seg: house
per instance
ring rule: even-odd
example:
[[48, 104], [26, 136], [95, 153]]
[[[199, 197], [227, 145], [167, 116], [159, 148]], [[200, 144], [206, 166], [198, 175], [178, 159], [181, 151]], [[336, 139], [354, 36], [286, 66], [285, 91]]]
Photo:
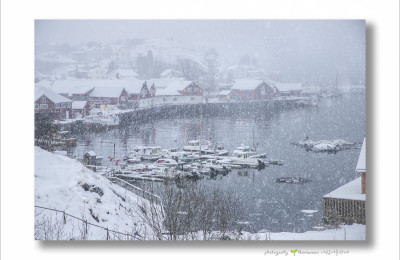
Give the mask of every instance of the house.
[[95, 85], [95, 81], [82, 79], [81, 80], [77, 79], [71, 79], [67, 80], [57, 80], [53, 82], [51, 86], [51, 90], [68, 98], [72, 100], [79, 101], [88, 101], [90, 93], [93, 91]]
[[[94, 107], [98, 108], [102, 105], [126, 105], [128, 102], [128, 93], [125, 89], [124, 87], [120, 86], [114, 82], [108, 82], [112, 84], [110, 85], [96, 86], [91, 93], [90, 92], [89, 99], [90, 107]], [[112, 80], [104, 80], [107, 81], [114, 81]]]
[[300, 96], [303, 90], [302, 84], [300, 83], [285, 83], [274, 81], [268, 80], [269, 83], [274, 86], [278, 89], [281, 96]]
[[40, 86], [35, 86], [35, 113], [41, 113], [41, 114], [45, 113], [53, 116], [58, 119], [70, 119], [72, 116], [72, 100], [69, 99], [47, 88]]
[[229, 102], [231, 98], [231, 90], [221, 90], [221, 91], [217, 93], [218, 100], [221, 101], [227, 101]]
[[250, 79], [237, 79], [231, 89], [232, 98], [239, 100], [262, 100], [271, 99], [277, 96], [279, 92], [275, 86], [272, 86], [264, 81], [260, 80]]
[[90, 107], [88, 101], [73, 101], [72, 104], [72, 112], [73, 118], [82, 118], [88, 115], [89, 115]]
[[361, 174], [361, 176], [350, 182], [323, 196], [324, 218], [329, 222], [336, 222], [357, 223], [366, 224], [366, 193], [365, 195], [366, 187], [366, 141], [364, 140], [356, 167], [356, 172]]
[[148, 98], [152, 96], [152, 95], [147, 85], [147, 82], [143, 80], [129, 80], [125, 86], [124, 84], [124, 86], [128, 93], [129, 100], [134, 100]]
[[175, 78], [181, 76], [181, 75], [182, 74], [177, 71], [173, 69], [167, 69], [160, 74], [160, 78], [166, 79], [169, 78]]
[[134, 79], [138, 78], [138, 74], [132, 69], [126, 68], [122, 68], [120, 69], [116, 69], [110, 72], [107, 76], [108, 79]]
[[140, 104], [141, 107], [146, 106], [161, 105], [174, 104], [198, 104], [203, 102], [203, 90], [198, 85], [191, 81], [187, 81], [179, 78], [173, 79], [155, 79], [147, 81], [151, 84], [150, 92], [153, 96], [148, 100], [143, 100]]
[[362, 194], [365, 194], [366, 192], [366, 142], [365, 137], [363, 143], [361, 150], [357, 164], [356, 171], [358, 173], [361, 175], [362, 187]]

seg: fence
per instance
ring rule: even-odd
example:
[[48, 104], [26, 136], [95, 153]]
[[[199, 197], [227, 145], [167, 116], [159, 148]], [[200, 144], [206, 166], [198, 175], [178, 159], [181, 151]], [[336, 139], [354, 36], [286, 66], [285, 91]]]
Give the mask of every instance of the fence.
[[36, 208], [39, 208], [52, 211], [59, 212], [63, 214], [63, 224], [65, 225], [67, 222], [67, 217], [70, 217], [78, 220], [84, 223], [85, 231], [84, 229], [85, 234], [88, 234], [88, 225], [103, 229], [106, 231], [106, 240], [110, 240], [110, 233], [121, 235], [125, 237], [126, 237], [128, 241], [130, 237], [133, 240], [144, 240], [139, 237], [139, 235], [134, 234], [130, 234], [124, 233], [106, 228], [89, 222], [88, 221], [69, 214], [64, 211], [53, 209], [35, 205]]
[[164, 209], [161, 197], [146, 191], [138, 187], [133, 185], [128, 182], [121, 179], [117, 177], [108, 177], [108, 179], [114, 183], [115, 183], [128, 190], [143, 198], [153, 202], [161, 206], [161, 209], [163, 215], [164, 213]]
[[323, 198], [324, 213], [324, 217], [331, 218], [331, 217], [335, 218], [339, 218], [339, 220], [348, 222], [364, 224], [366, 223], [365, 208], [365, 201], [345, 199], [331, 198]]

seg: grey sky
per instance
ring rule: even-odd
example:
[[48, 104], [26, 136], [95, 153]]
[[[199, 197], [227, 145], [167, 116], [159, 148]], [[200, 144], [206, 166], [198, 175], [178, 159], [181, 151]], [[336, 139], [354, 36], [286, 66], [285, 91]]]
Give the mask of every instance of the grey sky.
[[332, 81], [337, 73], [342, 81], [364, 81], [365, 75], [365, 20], [360, 20], [42, 20], [36, 21], [35, 30], [35, 42], [62, 42], [108, 41], [131, 38], [170, 38], [189, 47], [215, 47], [226, 65], [232, 65], [239, 61], [240, 56], [247, 54], [257, 57], [259, 64], [268, 72], [276, 71], [282, 74], [287, 80], [300, 81]]

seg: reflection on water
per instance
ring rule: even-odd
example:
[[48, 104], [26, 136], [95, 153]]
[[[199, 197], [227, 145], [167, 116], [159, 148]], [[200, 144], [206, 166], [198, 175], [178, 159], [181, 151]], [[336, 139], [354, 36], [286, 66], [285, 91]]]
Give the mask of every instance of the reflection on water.
[[[247, 219], [243, 219], [244, 229], [251, 231], [261, 230], [301, 232], [312, 229], [322, 219], [322, 196], [357, 177], [355, 171], [359, 150], [347, 150], [332, 154], [308, 152], [289, 143], [301, 140], [307, 136], [312, 140], [331, 139], [342, 139], [352, 142], [362, 142], [365, 134], [366, 119], [365, 108], [365, 95], [346, 95], [340, 98], [321, 100], [318, 107], [291, 110], [272, 113], [248, 113], [231, 117], [214, 117], [167, 119], [141, 124], [134, 123], [117, 129], [96, 133], [83, 133], [78, 136], [78, 144], [73, 152], [75, 156], [82, 157], [85, 151], [92, 150], [105, 158], [113, 156], [115, 143], [117, 157], [121, 158], [136, 145], [159, 145], [165, 148], [181, 147], [190, 140], [210, 138], [230, 151], [241, 144], [251, 145], [255, 143], [259, 152], [265, 152], [269, 158], [284, 160], [284, 166], [270, 166], [260, 171], [248, 169], [235, 170], [224, 176], [218, 176], [212, 180], [206, 178], [200, 181], [204, 184], [234, 191], [238, 198], [246, 209]], [[276, 179], [281, 177], [310, 178], [312, 182], [301, 184], [276, 183]], [[302, 213], [301, 210], [319, 210], [313, 214]]]

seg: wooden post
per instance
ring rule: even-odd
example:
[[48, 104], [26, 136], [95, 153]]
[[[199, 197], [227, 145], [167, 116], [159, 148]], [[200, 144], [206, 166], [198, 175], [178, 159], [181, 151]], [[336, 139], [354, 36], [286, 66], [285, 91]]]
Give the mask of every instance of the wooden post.
[[106, 228], [107, 236], [106, 235], [106, 240], [109, 240], [109, 233], [108, 228]]
[[63, 211], [63, 221], [65, 225], [66, 223], [66, 218], [65, 211]]
[[88, 224], [86, 219], [85, 221], [85, 232], [87, 235], [88, 231]]

